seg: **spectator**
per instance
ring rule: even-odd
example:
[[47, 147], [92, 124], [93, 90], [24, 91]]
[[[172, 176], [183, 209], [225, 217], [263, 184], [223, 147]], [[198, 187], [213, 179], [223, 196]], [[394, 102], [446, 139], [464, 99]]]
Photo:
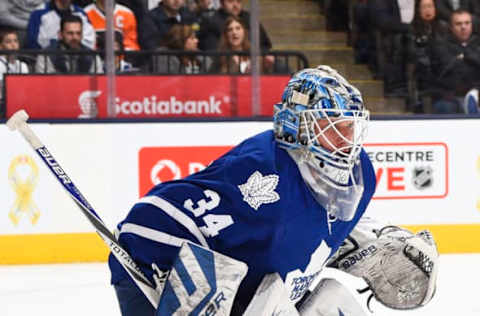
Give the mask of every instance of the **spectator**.
[[[116, 53], [114, 60], [115, 71], [118, 73], [123, 73], [137, 71], [139, 70], [132, 65], [132, 63], [126, 61], [123, 54]], [[119, 31], [115, 31], [114, 35], [114, 39], [113, 48], [115, 52], [119, 52], [124, 51], [124, 41], [122, 33]], [[105, 51], [105, 31], [97, 38], [97, 45], [98, 49], [102, 52], [103, 71], [106, 72]]]
[[429, 43], [433, 40], [439, 39], [445, 36], [448, 32], [448, 24], [446, 24], [438, 18], [435, 0], [417, 0], [415, 6], [415, 16], [410, 29], [409, 38], [411, 40], [410, 53], [411, 57], [417, 54], [416, 50], [421, 49], [423, 55], [427, 45]]
[[[29, 72], [27, 64], [17, 59], [16, 54], [10, 54], [5, 56], [0, 56], [0, 74], [11, 73], [27, 73]], [[20, 48], [19, 40], [17, 31], [12, 28], [2, 28], [0, 31], [0, 50], [18, 51]]]
[[448, 25], [439, 19], [436, 11], [435, 0], [417, 0], [415, 7], [415, 15], [410, 32], [409, 31], [407, 48], [408, 60], [407, 74], [409, 79], [409, 105], [414, 105], [419, 108], [413, 109], [418, 112], [422, 112], [419, 94], [423, 94], [423, 92], [427, 90], [430, 78], [431, 68], [431, 63], [429, 55], [428, 48], [431, 42], [443, 38], [448, 32]]
[[[438, 14], [438, 18], [448, 24], [450, 21], [451, 14], [456, 10], [461, 9], [465, 10], [469, 12], [474, 16], [478, 15], [480, 7], [477, 3], [477, 0], [437, 0], [437, 8]], [[478, 17], [473, 19], [474, 24], [478, 19]]]
[[[3, 78], [4, 74], [17, 73], [24, 74], [29, 73], [29, 70], [27, 64], [17, 59], [17, 58], [14, 54], [10, 54], [5, 56], [0, 56], [0, 103], [3, 104]], [[0, 50], [18, 51], [20, 48], [19, 42], [18, 35], [16, 30], [12, 28], [5, 28], [0, 30]], [[1, 105], [0, 108], [1, 111]]]
[[[117, 73], [123, 73], [135, 71], [138, 70], [129, 62], [125, 61], [125, 59], [123, 55], [119, 54], [115, 54], [115, 58], [114, 62], [115, 66], [115, 69]], [[115, 52], [123, 51], [125, 50], [124, 43], [124, 39], [122, 33], [118, 32], [115, 32], [114, 42], [114, 46], [113, 48]], [[106, 70], [104, 66], [104, 71]]]
[[[201, 56], [203, 57], [189, 55], [177, 56], [172, 56], [160, 55], [154, 57], [155, 59], [156, 72], [173, 74], [190, 74], [207, 73], [212, 63], [211, 58], [207, 56]], [[194, 52], [198, 52], [198, 39], [192, 26], [190, 25], [185, 25], [177, 24], [172, 26], [166, 36], [164, 45], [158, 50], [168, 50]]]
[[41, 8], [32, 12], [28, 24], [27, 32], [28, 40], [28, 47], [36, 49], [45, 48], [49, 46], [54, 42], [58, 40], [57, 36], [60, 29], [60, 22], [63, 17], [67, 15], [75, 15], [81, 18], [83, 24], [82, 28], [83, 32], [82, 37], [82, 44], [92, 49], [95, 49], [95, 32], [92, 26], [89, 22], [86, 13], [79, 7], [71, 3], [72, 0], [52, 0], [48, 3], [45, 3]]
[[[240, 52], [249, 53], [250, 47], [250, 42], [248, 38], [248, 30], [243, 22], [239, 17], [231, 16], [227, 18], [222, 36], [220, 40], [219, 50], [223, 52], [235, 51]], [[214, 72], [227, 73], [238, 73], [245, 74], [251, 72], [251, 60], [249, 55], [234, 55], [232, 56], [224, 56], [220, 57], [212, 69]], [[268, 61], [265, 61], [266, 57], [260, 58], [261, 71], [270, 71], [272, 63]]]
[[[102, 73], [102, 65], [100, 57], [94, 54], [85, 54], [85, 52], [94, 51], [82, 44], [82, 36], [83, 32], [82, 27], [84, 24], [78, 15], [66, 15], [62, 17], [60, 24], [60, 30], [58, 35], [59, 41], [53, 43], [46, 49], [54, 54], [42, 55], [37, 57], [37, 61], [35, 67], [37, 73]], [[80, 54], [69, 54], [73, 52], [80, 52]], [[68, 54], [63, 54], [64, 51]]]
[[432, 77], [431, 81], [435, 92], [432, 96], [433, 110], [437, 113], [457, 113], [461, 111], [461, 104], [466, 93], [472, 88], [477, 86], [480, 80], [480, 37], [472, 33], [472, 15], [467, 11], [463, 9], [453, 11], [450, 22], [450, 31], [446, 38], [437, 40], [432, 43], [431, 51]]
[[[119, 4], [114, 4], [114, 28], [122, 33], [124, 50], [139, 50], [139, 47], [137, 39], [137, 22], [134, 13], [126, 6]], [[96, 2], [85, 7], [84, 9], [97, 35], [97, 40], [101, 33], [105, 33], [106, 27], [105, 4], [105, 0], [96, 0]]]
[[[247, 30], [250, 30], [250, 13], [243, 9], [243, 0], [221, 0], [221, 8], [213, 15], [211, 19], [205, 19], [200, 26], [199, 39], [200, 41], [199, 46], [201, 50], [216, 50], [226, 21], [229, 16], [233, 16], [241, 19], [243, 25], [245, 25]], [[260, 23], [260, 41], [259, 45], [261, 50], [268, 50], [272, 48], [272, 43], [263, 26]]]
[[405, 41], [408, 33], [411, 27], [410, 25], [414, 17], [414, 0], [375, 0], [376, 14], [376, 27], [380, 34], [382, 39], [377, 47], [377, 53], [384, 57], [383, 74], [385, 91], [385, 95], [390, 96], [407, 96], [405, 73], [406, 75], [406, 56]]
[[186, 0], [163, 0], [157, 7], [149, 12], [143, 21], [141, 21], [142, 27], [142, 33], [139, 34], [140, 44], [142, 48], [148, 50], [157, 48], [165, 38], [165, 36], [171, 27], [176, 24], [187, 24], [192, 25], [196, 21], [194, 15], [184, 5]]
[[191, 10], [195, 15], [198, 23], [201, 25], [206, 22], [203, 21], [207, 20], [212, 19], [215, 14], [216, 10], [213, 6], [213, 1], [211, 0], [196, 0], [192, 3], [194, 3], [193, 10]]
[[26, 33], [28, 21], [31, 13], [36, 9], [42, 4], [49, 0], [30, 0], [26, 1], [16, 0], [2, 0], [0, 3], [0, 25], [17, 29], [19, 40], [22, 47], [26, 42]]

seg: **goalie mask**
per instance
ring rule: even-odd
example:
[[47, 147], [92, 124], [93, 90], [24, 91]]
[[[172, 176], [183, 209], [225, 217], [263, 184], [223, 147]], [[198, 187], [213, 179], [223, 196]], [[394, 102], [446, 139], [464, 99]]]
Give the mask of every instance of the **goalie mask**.
[[327, 66], [319, 66], [315, 68], [308, 68], [296, 73], [289, 81], [282, 96], [282, 102], [274, 106], [274, 130], [276, 139], [281, 147], [288, 149], [297, 149], [301, 151], [304, 158], [319, 171], [326, 183], [338, 189], [346, 188], [355, 183], [353, 168], [358, 159], [366, 132], [366, 127], [369, 117], [369, 112], [365, 110], [360, 92], [346, 81], [339, 73]]

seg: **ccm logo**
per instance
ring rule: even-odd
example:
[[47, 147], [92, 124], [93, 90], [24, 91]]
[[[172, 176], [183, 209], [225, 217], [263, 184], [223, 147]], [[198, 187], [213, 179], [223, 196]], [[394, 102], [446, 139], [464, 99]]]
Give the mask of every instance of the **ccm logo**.
[[179, 179], [183, 178], [193, 173], [200, 171], [210, 164], [214, 160], [222, 155], [232, 148], [232, 146], [187, 146], [183, 147], [145, 147], [139, 150], [139, 196], [145, 195], [153, 186], [163, 182]]

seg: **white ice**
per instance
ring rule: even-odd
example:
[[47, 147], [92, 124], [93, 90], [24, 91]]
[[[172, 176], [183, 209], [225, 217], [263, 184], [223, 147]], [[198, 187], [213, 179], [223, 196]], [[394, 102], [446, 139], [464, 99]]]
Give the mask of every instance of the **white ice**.
[[[115, 296], [113, 290], [109, 284], [109, 272], [106, 263], [87, 264], [26, 265], [20, 266], [0, 266], [0, 316], [19, 316], [42, 315], [55, 316], [120, 315]], [[478, 288], [480, 281], [480, 274], [477, 270], [480, 266], [480, 254], [440, 256], [440, 269], [436, 297], [425, 307], [411, 311], [394, 311], [382, 307], [377, 303], [372, 304], [375, 314], [381, 316], [441, 316], [445, 315], [464, 316], [480, 316], [480, 300]]]

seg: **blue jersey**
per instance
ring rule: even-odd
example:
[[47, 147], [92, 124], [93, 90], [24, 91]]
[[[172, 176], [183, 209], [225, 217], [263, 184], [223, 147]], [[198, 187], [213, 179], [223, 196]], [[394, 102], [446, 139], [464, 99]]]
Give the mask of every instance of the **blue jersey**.
[[[372, 165], [366, 153], [362, 150], [360, 157], [364, 189], [354, 217], [351, 221], [329, 220], [326, 210], [317, 202], [301, 175], [296, 163], [285, 150], [278, 146], [272, 131], [267, 131], [246, 140], [215, 161], [205, 169], [182, 180], [167, 182], [157, 185], [135, 205], [118, 227], [120, 231], [119, 241], [148, 276], [152, 276], [151, 263], [156, 263], [160, 269], [169, 269], [177, 254], [182, 241], [188, 240], [246, 263], [249, 270], [238, 291], [235, 303], [245, 308], [248, 304], [265, 274], [278, 272], [284, 280], [291, 300], [295, 302], [300, 299], [327, 261], [335, 252], [354, 227], [364, 212], [374, 192], [375, 186], [375, 176]], [[128, 276], [114, 257], [110, 256], [110, 265], [112, 273], [112, 282], [115, 283]]]

